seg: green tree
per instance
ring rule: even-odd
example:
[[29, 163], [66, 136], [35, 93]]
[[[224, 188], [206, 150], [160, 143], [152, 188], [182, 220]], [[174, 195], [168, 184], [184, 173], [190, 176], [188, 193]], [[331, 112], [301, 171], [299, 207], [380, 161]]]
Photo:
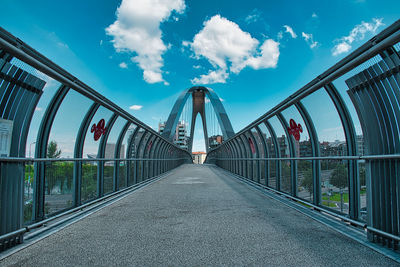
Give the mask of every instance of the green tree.
[[347, 179], [347, 169], [345, 165], [343, 164], [338, 164], [332, 173], [330, 179], [330, 183], [334, 186], [341, 189], [345, 188], [348, 184]]
[[[55, 162], [47, 162], [46, 165], [46, 173], [45, 177], [47, 184], [47, 194], [51, 194], [52, 189], [56, 186], [57, 180], [57, 176], [56, 172], [57, 168], [57, 163]], [[61, 150], [59, 149], [58, 148], [57, 142], [53, 141], [48, 142], [47, 151], [47, 158], [59, 158], [61, 154]]]
[[58, 149], [58, 147], [57, 142], [51, 140], [47, 147], [47, 158], [59, 158], [61, 154], [61, 149]]
[[312, 169], [310, 168], [306, 170], [303, 175], [303, 178], [300, 183], [301, 185], [302, 186], [308, 191], [310, 195], [310, 199], [311, 199], [311, 195], [313, 192], [313, 184]]

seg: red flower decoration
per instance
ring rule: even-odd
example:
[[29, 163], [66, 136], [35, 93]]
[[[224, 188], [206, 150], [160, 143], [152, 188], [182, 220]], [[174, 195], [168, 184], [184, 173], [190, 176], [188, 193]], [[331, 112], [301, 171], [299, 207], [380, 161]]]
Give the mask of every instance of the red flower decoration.
[[97, 141], [104, 133], [105, 135], [106, 130], [105, 125], [105, 120], [103, 119], [101, 119], [96, 126], [96, 124], [93, 124], [91, 128], [91, 133], [94, 133], [94, 140]]
[[296, 141], [299, 141], [300, 139], [300, 133], [302, 133], [303, 132], [301, 124], [297, 124], [293, 119], [290, 119], [290, 127], [288, 127], [288, 131], [291, 136], [292, 134]]

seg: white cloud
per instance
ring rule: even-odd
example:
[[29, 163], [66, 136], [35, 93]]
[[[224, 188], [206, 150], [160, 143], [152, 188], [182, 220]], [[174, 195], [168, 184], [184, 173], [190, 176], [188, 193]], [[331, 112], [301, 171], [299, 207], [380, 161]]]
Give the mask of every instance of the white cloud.
[[366, 22], [362, 21], [361, 24], [356, 25], [350, 32], [348, 36], [344, 36], [341, 38], [334, 41], [338, 42], [334, 47], [332, 50], [332, 55], [335, 56], [344, 53], [348, 52], [351, 48], [351, 44], [355, 41], [359, 41], [364, 39], [366, 34], [369, 33], [375, 34], [377, 29], [381, 26], [385, 24], [382, 23], [382, 18], [378, 19], [374, 18], [371, 23]]
[[131, 110], [140, 110], [144, 107], [141, 105], [133, 105], [128, 108]]
[[100, 46], [102, 46], [103, 42], [103, 40], [100, 40], [100, 44], [99, 42]]
[[282, 26], [285, 28], [285, 32], [289, 33], [290, 34], [292, 38], [297, 38], [297, 35], [292, 28], [293, 27], [291, 27], [287, 25]]
[[[279, 50], [279, 43], [271, 39], [266, 39], [260, 49], [261, 51], [259, 56], [255, 56], [250, 57], [244, 62], [243, 67], [244, 68], [245, 66], [249, 66], [256, 70], [268, 68], [276, 68], [280, 53]], [[235, 70], [232, 71], [235, 72]]]
[[315, 12], [312, 14], [312, 18], [317, 18], [318, 16]]
[[302, 36], [306, 42], [307, 42], [311, 49], [316, 47], [319, 43], [316, 41], [314, 41], [313, 36], [312, 34], [309, 34], [302, 32]]
[[167, 0], [163, 1], [155, 0], [123, 0], [117, 10], [117, 20], [105, 29], [107, 34], [111, 36], [113, 45], [117, 52], [125, 52], [137, 54], [130, 59], [139, 65], [143, 72], [143, 77], [146, 82], [150, 83], [165, 82], [162, 76], [162, 68], [164, 64], [162, 56], [168, 49], [162, 40], [162, 33], [160, 29], [160, 24], [168, 19], [173, 11], [181, 14], [185, 9], [185, 5], [184, 0]]
[[194, 37], [193, 41], [190, 45], [197, 59], [205, 57], [216, 70], [210, 70], [208, 74], [204, 74], [197, 78], [191, 79], [192, 83], [197, 84], [225, 83], [231, 72], [238, 74], [244, 68], [248, 66], [254, 69], [271, 68], [276, 67], [279, 56], [279, 44], [271, 39], [265, 40], [263, 44], [259, 47], [259, 41], [246, 32], [242, 31], [237, 24], [219, 15], [215, 15], [204, 23], [204, 28], [198, 33]]
[[260, 20], [261, 16], [261, 12], [259, 10], [255, 9], [245, 18], [245, 22], [248, 24], [256, 22], [259, 20]]
[[128, 67], [126, 63], [125, 62], [121, 62], [119, 65], [119, 67], [123, 69], [127, 69]]
[[350, 51], [351, 47], [351, 45], [350, 45], [346, 42], [342, 42], [338, 44], [333, 48], [332, 54], [335, 56]]
[[196, 69], [200, 69], [203, 67], [200, 65], [194, 65], [193, 68]]
[[191, 80], [192, 84], [207, 84], [222, 83], [226, 83], [226, 81], [229, 76], [225, 69], [221, 69], [214, 71], [210, 70], [208, 74], [201, 74], [199, 78], [195, 78]]

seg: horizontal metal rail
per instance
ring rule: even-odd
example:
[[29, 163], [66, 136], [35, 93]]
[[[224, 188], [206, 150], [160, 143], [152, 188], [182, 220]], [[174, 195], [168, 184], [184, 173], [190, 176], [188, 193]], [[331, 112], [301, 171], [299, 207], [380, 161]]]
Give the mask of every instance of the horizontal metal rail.
[[101, 162], [118, 161], [171, 161], [182, 160], [186, 160], [189, 158], [176, 158], [160, 159], [138, 158], [119, 159], [113, 158], [95, 158], [91, 159], [87, 158], [28, 158], [6, 157], [0, 157], [0, 163], [3, 162], [81, 162], [79, 161], [86, 162], [93, 162], [97, 161]]
[[371, 155], [363, 156], [365, 155], [355, 156], [331, 156], [309, 157], [297, 157], [275, 158], [214, 158], [216, 160], [244, 160], [249, 161], [247, 160], [264, 161], [273, 161], [278, 160], [282, 161], [291, 160], [375, 160], [396, 159], [400, 159], [400, 154], [387, 154], [385, 155]]

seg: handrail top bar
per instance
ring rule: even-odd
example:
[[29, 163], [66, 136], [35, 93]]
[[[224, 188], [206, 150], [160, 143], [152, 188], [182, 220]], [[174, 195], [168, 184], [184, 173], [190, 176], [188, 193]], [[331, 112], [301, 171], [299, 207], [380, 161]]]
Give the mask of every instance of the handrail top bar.
[[147, 131], [157, 135], [158, 137], [182, 151], [188, 152], [170, 141], [163, 137], [153, 129], [135, 117], [130, 114], [95, 90], [78, 79], [30, 46], [1, 27], [0, 28], [0, 47], [22, 61], [28, 64], [52, 78], [71, 88], [92, 100], [99, 103], [103, 106], [127, 120], [139, 126]]
[[29, 158], [9, 157], [0, 157], [0, 163], [3, 162], [76, 162], [80, 161], [91, 162], [102, 161], [100, 162], [117, 161], [156, 161], [161, 160], [159, 161], [164, 161], [183, 160], [188, 158], [164, 158], [166, 159], [160, 158], [156, 159], [144, 158], [127, 158], [121, 159], [123, 158], [91, 158], [93, 159], [87, 158]]
[[[391, 46], [399, 42], [400, 42], [400, 18], [391, 25], [365, 43], [360, 47], [318, 76], [301, 88], [264, 114], [238, 132], [232, 137], [223, 142], [225, 143], [233, 139], [273, 116], [285, 109], [299, 100], [307, 96], [332, 81], [378, 54], [380, 50]], [[221, 144], [215, 148], [211, 149], [209, 153], [219, 148]]]
[[221, 158], [217, 158], [217, 160], [269, 160], [267, 161], [276, 160], [372, 160], [377, 159], [375, 160], [394, 159], [400, 159], [400, 154], [386, 154], [384, 155], [370, 155], [348, 156], [330, 156], [308, 157], [292, 157], [270, 158]]

